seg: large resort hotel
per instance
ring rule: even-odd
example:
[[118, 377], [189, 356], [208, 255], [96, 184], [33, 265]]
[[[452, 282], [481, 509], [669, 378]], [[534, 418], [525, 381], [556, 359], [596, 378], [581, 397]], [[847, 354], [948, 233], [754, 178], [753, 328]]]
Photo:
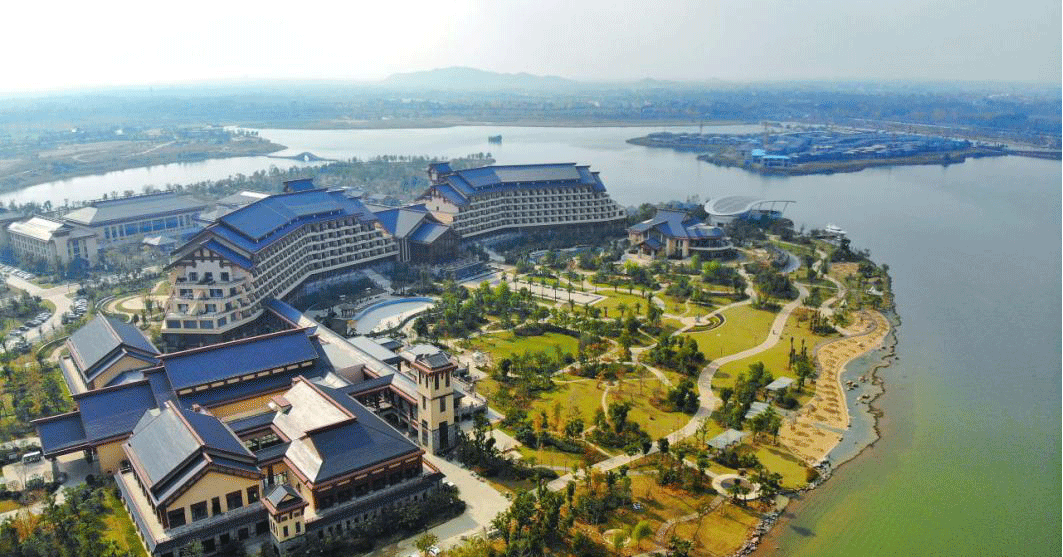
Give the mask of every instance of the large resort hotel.
[[[267, 308], [278, 330], [256, 336], [173, 353], [152, 353], [151, 344], [134, 328], [123, 328], [101, 315], [70, 337], [68, 348], [95, 377], [115, 377], [107, 386], [89, 388], [73, 395], [77, 411], [35, 421], [45, 457], [53, 461], [61, 455], [82, 453], [98, 472], [115, 476], [124, 502], [150, 555], [177, 557], [185, 546], [198, 541], [209, 555], [230, 543], [271, 544], [281, 553], [311, 535], [320, 539], [345, 532], [401, 506], [422, 501], [438, 487], [443, 476], [422, 455], [445, 452], [456, 443], [457, 422], [487, 409], [483, 399], [466, 394], [453, 376], [458, 366], [448, 354], [426, 344], [403, 349], [398, 366], [389, 365], [284, 303], [272, 299]], [[116, 333], [116, 337], [100, 348], [90, 345]]]
[[432, 186], [420, 199], [428, 210], [442, 222], [451, 226], [463, 238], [467, 239], [514, 229], [533, 229], [547, 227], [554, 231], [568, 227], [592, 224], [599, 226], [612, 225], [619, 226], [626, 217], [625, 211], [609, 197], [597, 172], [590, 171], [589, 167], [570, 163], [562, 164], [492, 166], [454, 171], [445, 163], [430, 165], [429, 174]]
[[374, 210], [342, 190], [315, 189], [310, 179], [286, 183], [285, 193], [264, 197], [220, 217], [175, 251], [169, 266], [172, 286], [162, 333], [169, 343], [186, 346], [214, 342], [255, 333], [255, 321], [264, 314], [266, 300], [287, 298], [307, 286], [349, 281], [363, 270], [397, 261], [435, 265], [456, 257], [461, 242], [482, 239], [494, 234], [547, 228], [551, 230], [620, 227], [626, 213], [608, 195], [597, 173], [576, 164], [493, 166], [454, 171], [445, 162], [430, 166], [431, 187], [412, 206]]

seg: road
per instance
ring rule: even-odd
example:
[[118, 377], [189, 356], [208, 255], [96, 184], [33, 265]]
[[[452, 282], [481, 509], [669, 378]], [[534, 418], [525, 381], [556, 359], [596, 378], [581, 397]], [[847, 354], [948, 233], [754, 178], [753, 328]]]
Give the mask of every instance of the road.
[[37, 296], [54, 304], [55, 310], [50, 318], [39, 327], [31, 329], [24, 334], [27, 343], [32, 344], [38, 340], [40, 330], [46, 335], [54, 330], [61, 328], [63, 313], [70, 311], [72, 304], [72, 296], [80, 286], [75, 283], [69, 283], [46, 289], [42, 288], [31, 282], [16, 276], [8, 274], [5, 279], [10, 286], [27, 292], [32, 296]]

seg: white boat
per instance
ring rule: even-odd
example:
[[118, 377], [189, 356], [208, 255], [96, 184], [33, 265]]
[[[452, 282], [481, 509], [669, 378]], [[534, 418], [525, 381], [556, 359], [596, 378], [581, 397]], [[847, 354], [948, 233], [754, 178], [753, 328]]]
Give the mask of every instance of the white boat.
[[824, 229], [824, 232], [830, 235], [837, 236], [844, 236], [848, 233], [836, 225], [828, 223]]

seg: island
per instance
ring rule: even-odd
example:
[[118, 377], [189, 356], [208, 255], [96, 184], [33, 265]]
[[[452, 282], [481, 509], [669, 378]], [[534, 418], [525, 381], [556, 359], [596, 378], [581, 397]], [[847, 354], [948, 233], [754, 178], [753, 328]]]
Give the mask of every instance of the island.
[[697, 153], [697, 159], [720, 166], [737, 167], [763, 175], [800, 175], [858, 171], [870, 167], [880, 166], [963, 163], [968, 157], [1000, 156], [1011, 153], [1005, 146], [967, 140], [916, 134], [820, 126], [794, 126], [766, 127], [763, 133], [740, 134], [657, 132], [628, 140], [632, 144]]

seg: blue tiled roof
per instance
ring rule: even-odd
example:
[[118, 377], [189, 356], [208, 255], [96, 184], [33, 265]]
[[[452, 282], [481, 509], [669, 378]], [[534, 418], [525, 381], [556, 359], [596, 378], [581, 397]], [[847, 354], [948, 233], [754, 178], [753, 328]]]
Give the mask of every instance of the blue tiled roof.
[[[455, 188], [448, 184], [441, 184], [434, 186], [434, 187], [437, 192], [452, 203], [459, 206], [466, 205], [468, 202], [465, 196], [458, 192]], [[470, 196], [473, 192], [469, 192]]]
[[436, 223], [426, 222], [419, 226], [410, 236], [408, 240], [419, 243], [430, 243], [434, 241], [447, 231], [449, 227]]
[[364, 468], [405, 455], [417, 453], [419, 449], [417, 445], [382, 419], [340, 390], [318, 385], [321, 391], [355, 415], [357, 419], [345, 425], [312, 434], [311, 439], [322, 457], [322, 463], [317, 476], [313, 481], [323, 481], [350, 472]]
[[180, 409], [185, 419], [202, 441], [205, 448], [214, 451], [249, 457], [254, 456], [224, 423], [216, 417], [184, 409]]
[[212, 251], [223, 257], [229, 261], [246, 270], [250, 270], [254, 267], [251, 260], [226, 246], [217, 240], [212, 239], [205, 243], [203, 247]]
[[269, 335], [239, 340], [223, 345], [216, 345], [163, 355], [162, 361], [172, 387], [177, 390], [264, 370], [284, 366], [317, 358], [318, 355], [305, 330], [295, 329]]
[[369, 391], [389, 386], [393, 383], [394, 374], [380, 376], [376, 378], [363, 380], [344, 390], [349, 396], [356, 396]]
[[43, 451], [47, 456], [56, 452], [82, 445], [87, 441], [81, 418], [80, 413], [74, 412], [35, 422], [35, 426], [40, 439]]
[[149, 383], [145, 381], [84, 393], [75, 397], [80, 413], [87, 440], [91, 442], [102, 440], [132, 432], [137, 423], [146, 411], [157, 407], [156, 397]]
[[233, 420], [228, 422], [228, 426], [235, 432], [239, 433], [256, 429], [270, 425], [276, 413], [271, 411], [253, 416]]
[[340, 191], [329, 191], [321, 189], [308, 190], [274, 195], [257, 201], [223, 216], [204, 231], [217, 234], [242, 249], [255, 252], [269, 245], [295, 228], [307, 223], [352, 216], [364, 222], [376, 220], [374, 216], [359, 199], [347, 197]]
[[643, 243], [650, 248], [655, 250], [661, 248], [661, 244], [656, 238], [650, 237], [644, 240]]
[[683, 211], [664, 209], [659, 209], [654, 217], [630, 227], [630, 231], [643, 232], [653, 229], [670, 238], [722, 237], [722, 230], [717, 237], [711, 230], [699, 227], [702, 223], [696, 218]]
[[471, 195], [504, 189], [531, 187], [556, 187], [589, 186], [596, 191], [604, 191], [604, 187], [597, 173], [590, 171], [589, 166], [580, 166], [573, 163], [490, 166], [454, 171], [443, 178], [444, 183], [433, 187], [449, 199], [448, 193], [444, 191], [442, 186], [449, 185], [462, 198], [462, 202]]
[[288, 192], [296, 192], [314, 189], [313, 178], [305, 178], [301, 179], [291, 180], [284, 182], [284, 190]]

